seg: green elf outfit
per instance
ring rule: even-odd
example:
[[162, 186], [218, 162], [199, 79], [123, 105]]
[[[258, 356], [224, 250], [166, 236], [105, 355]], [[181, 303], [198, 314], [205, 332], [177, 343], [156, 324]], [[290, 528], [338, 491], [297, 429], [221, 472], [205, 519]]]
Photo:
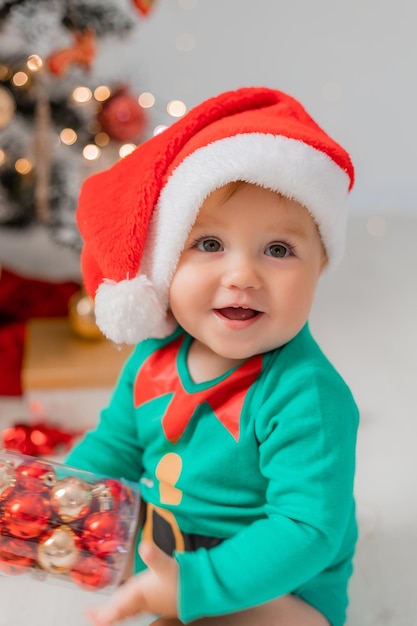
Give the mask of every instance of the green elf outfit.
[[356, 534], [353, 495], [354, 455], [358, 413], [350, 391], [314, 341], [307, 326], [296, 337], [282, 348], [254, 357], [215, 380], [197, 384], [192, 381], [187, 368], [187, 354], [192, 338], [181, 330], [165, 340], [150, 339], [139, 344], [127, 363], [108, 407], [103, 412], [97, 429], [88, 434], [68, 458], [68, 463], [92, 471], [138, 482], [143, 499], [150, 504], [145, 529], [152, 514], [152, 539], [169, 553], [173, 553], [179, 564], [179, 618], [186, 623], [201, 616], [238, 611], [293, 592], [320, 610], [334, 626], [343, 625], [347, 603], [347, 583], [351, 573]]
[[[200, 617], [236, 612], [293, 592], [321, 611], [333, 626], [342, 626], [345, 622], [348, 586], [357, 534], [353, 490], [358, 411], [349, 389], [313, 340], [307, 324], [291, 341], [273, 351], [252, 357], [215, 380], [194, 384], [186, 365], [192, 339], [167, 316], [169, 287], [183, 246], [204, 199], [216, 188], [236, 180], [254, 183], [296, 200], [308, 209], [319, 229], [330, 267], [336, 265], [342, 254], [346, 216], [345, 201], [355, 179], [349, 155], [314, 122], [299, 102], [280, 91], [264, 88], [246, 88], [218, 95], [196, 107], [162, 133], [150, 139], [107, 171], [94, 175], [83, 184], [77, 218], [85, 242], [82, 263], [85, 286], [95, 301], [96, 320], [103, 333], [114, 342], [136, 344], [96, 429], [85, 437], [67, 459], [69, 464], [110, 476], [137, 481], [147, 510], [141, 535], [174, 556], [179, 566], [179, 618], [186, 623]], [[145, 567], [138, 557], [137, 570]]]

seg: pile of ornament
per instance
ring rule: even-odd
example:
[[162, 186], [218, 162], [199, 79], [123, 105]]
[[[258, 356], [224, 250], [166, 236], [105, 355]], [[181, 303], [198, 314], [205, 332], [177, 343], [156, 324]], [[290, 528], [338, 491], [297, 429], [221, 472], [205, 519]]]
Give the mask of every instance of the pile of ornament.
[[139, 493], [129, 484], [111, 479], [104, 479], [66, 466], [0, 450], [0, 572], [13, 575], [27, 572], [42, 580], [52, 574], [54, 579], [69, 581], [86, 590], [111, 589], [119, 583], [126, 565], [133, 540], [138, 517]]

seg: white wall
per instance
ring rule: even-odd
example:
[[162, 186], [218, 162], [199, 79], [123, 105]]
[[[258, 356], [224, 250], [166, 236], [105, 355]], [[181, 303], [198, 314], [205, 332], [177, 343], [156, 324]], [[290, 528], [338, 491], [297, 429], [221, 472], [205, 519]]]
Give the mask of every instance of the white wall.
[[[415, 8], [412, 0], [385, 2], [377, 0], [221, 0], [156, 0], [154, 11], [148, 18], [142, 20], [138, 29], [124, 45], [125, 50], [117, 60], [112, 50], [101, 62], [118, 63], [136, 90], [154, 92], [160, 115], [169, 99], [182, 99], [189, 107], [224, 90], [251, 85], [266, 85], [284, 90], [299, 98], [316, 120], [349, 150], [356, 166], [357, 183], [350, 202], [354, 210], [374, 213], [389, 211], [417, 212], [417, 179], [415, 172], [417, 161], [417, 132], [416, 115], [417, 85], [415, 67], [417, 60], [417, 38], [415, 34]], [[177, 49], [180, 40], [196, 43], [188, 52]]]

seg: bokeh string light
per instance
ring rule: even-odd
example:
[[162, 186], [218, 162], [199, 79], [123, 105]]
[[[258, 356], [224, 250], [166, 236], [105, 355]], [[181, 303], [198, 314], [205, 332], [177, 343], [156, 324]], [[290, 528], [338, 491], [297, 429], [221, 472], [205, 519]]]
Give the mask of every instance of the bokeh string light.
[[[15, 88], [24, 89], [32, 82], [32, 75], [45, 70], [45, 61], [37, 52], [28, 56], [23, 68], [14, 71], [6, 65], [0, 65], [0, 80], [4, 82], [9, 81]], [[92, 89], [88, 86], [80, 84], [73, 89], [71, 96], [74, 107], [96, 106], [96, 114], [104, 104], [115, 95], [110, 85], [99, 85]], [[102, 150], [111, 144], [112, 140], [97, 118], [93, 117], [86, 127], [91, 135], [89, 141], [80, 147], [83, 158], [88, 162], [98, 161], [102, 155]], [[8, 89], [0, 88], [0, 128], [4, 127], [9, 124], [14, 115], [16, 106], [13, 97]], [[169, 117], [176, 119], [181, 117], [187, 112], [187, 106], [182, 100], [172, 99], [165, 105], [159, 104], [159, 109], [165, 110]], [[69, 148], [80, 142], [80, 137], [75, 128], [65, 126], [59, 132], [57, 139], [58, 143]], [[145, 111], [157, 107], [157, 97], [149, 91], [143, 91], [137, 98], [137, 103], [141, 109]], [[14, 168], [19, 175], [25, 176], [32, 171], [34, 166], [28, 155], [23, 154], [15, 161]], [[134, 150], [137, 145], [134, 141], [121, 142], [117, 149], [119, 158], [124, 158]], [[158, 123], [152, 130], [151, 135], [156, 135], [164, 131], [170, 123]], [[0, 167], [7, 162], [7, 150], [1, 148], [0, 153]]]
[[12, 82], [14, 86], [18, 87], [22, 87], [24, 86], [28, 83], [29, 77], [27, 73], [23, 71], [17, 71], [12, 77]]
[[27, 64], [28, 69], [32, 72], [36, 72], [40, 70], [43, 67], [44, 63], [43, 59], [38, 55], [37, 54], [33, 54], [28, 57]]
[[18, 173], [24, 175], [29, 174], [31, 171], [33, 166], [30, 160], [26, 158], [21, 158], [16, 160], [15, 164], [15, 168]]

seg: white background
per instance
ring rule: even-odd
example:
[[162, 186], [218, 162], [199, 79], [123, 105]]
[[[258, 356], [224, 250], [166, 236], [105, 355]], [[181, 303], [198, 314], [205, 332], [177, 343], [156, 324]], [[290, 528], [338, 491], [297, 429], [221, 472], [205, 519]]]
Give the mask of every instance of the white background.
[[100, 51], [99, 68], [108, 73], [110, 67], [120, 63], [120, 71], [137, 91], [152, 91], [157, 97], [156, 107], [159, 117], [170, 99], [181, 99], [190, 107], [222, 91], [243, 86], [263, 85], [281, 89], [300, 99], [313, 117], [351, 153], [357, 172], [357, 184], [352, 196], [351, 206], [354, 211], [415, 212], [417, 149], [417, 131], [416, 114], [417, 84], [415, 67], [417, 58], [417, 38], [415, 34], [415, 4], [410, 0], [383, 2], [375, 0], [235, 0], [157, 0], [151, 16], [139, 20], [139, 26], [127, 40], [119, 59], [112, 49]]

